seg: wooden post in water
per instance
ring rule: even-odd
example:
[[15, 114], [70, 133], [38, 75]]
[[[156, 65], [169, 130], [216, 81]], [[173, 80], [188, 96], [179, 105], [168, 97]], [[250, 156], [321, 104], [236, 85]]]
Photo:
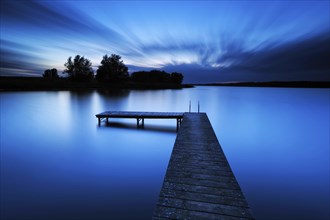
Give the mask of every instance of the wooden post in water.
[[176, 130], [178, 131], [181, 124], [181, 118], [177, 118], [177, 128], [176, 126], [177, 129]]
[[141, 128], [144, 128], [144, 118], [137, 117], [136, 120], [137, 118], [137, 126], [139, 129], [140, 125], [140, 120], [141, 122]]
[[[109, 118], [133, 118], [137, 120], [137, 126], [140, 127], [140, 120], [144, 126], [144, 119], [149, 118], [176, 119], [178, 134], [176, 138], [168, 166], [153, 217], [154, 220], [169, 219], [254, 219], [253, 215], [218, 141], [214, 131], [206, 113], [141, 112], [127, 112], [107, 111], [96, 115], [99, 125], [104, 118], [107, 122]], [[198, 112], [200, 111], [200, 104], [198, 100]], [[191, 100], [188, 107], [191, 112]]]
[[120, 111], [122, 112], [114, 111], [107, 111], [102, 113], [96, 115], [96, 116], [98, 120], [98, 125], [100, 126], [103, 119], [108, 123], [109, 122], [111, 118], [132, 118], [136, 119], [136, 123], [138, 128], [140, 127], [144, 128], [144, 121], [146, 118], [149, 119], [157, 119], [155, 118], [163, 119], [176, 119], [177, 121], [177, 130], [181, 124], [182, 119], [184, 113], [180, 112], [138, 112]]

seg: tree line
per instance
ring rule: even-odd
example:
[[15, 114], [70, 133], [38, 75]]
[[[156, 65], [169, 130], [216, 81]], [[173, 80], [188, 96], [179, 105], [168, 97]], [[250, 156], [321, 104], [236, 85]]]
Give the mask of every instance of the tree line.
[[[168, 73], [164, 71], [159, 70], [143, 71], [134, 72], [130, 75], [129, 75], [127, 66], [124, 63], [120, 56], [116, 54], [110, 54], [112, 56], [104, 55], [100, 65], [97, 70], [95, 77], [91, 61], [84, 57], [77, 54], [74, 58], [70, 57], [67, 60], [64, 65], [65, 67], [64, 73], [68, 73], [68, 78], [75, 81], [89, 81], [95, 78], [98, 82], [120, 83], [124, 83], [129, 81], [133, 82], [142, 83], [166, 83], [181, 84], [184, 78], [183, 74], [176, 72]], [[58, 71], [54, 68], [52, 69], [48, 69], [44, 71], [43, 77], [48, 78], [59, 78]]]

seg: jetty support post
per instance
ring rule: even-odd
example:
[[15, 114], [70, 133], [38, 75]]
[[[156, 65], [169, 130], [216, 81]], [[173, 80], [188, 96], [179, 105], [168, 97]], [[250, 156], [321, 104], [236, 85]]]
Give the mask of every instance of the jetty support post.
[[137, 126], [139, 129], [140, 125], [140, 120], [141, 122], [141, 127], [144, 128], [144, 118], [139, 118], [138, 116], [137, 121]]
[[158, 118], [167, 119], [176, 119], [177, 121], [177, 130], [180, 127], [183, 120], [183, 112], [152, 112], [154, 113], [146, 112], [133, 112], [125, 111], [121, 112], [115, 111], [108, 111], [101, 113], [96, 115], [96, 116], [98, 120], [98, 125], [100, 126], [102, 121], [106, 121], [106, 123], [110, 123], [111, 122], [110, 118], [127, 118], [136, 119], [137, 126], [138, 128], [140, 127], [144, 128], [144, 119]]
[[181, 127], [182, 118], [177, 118], [177, 125], [176, 129], [178, 132], [180, 125]]

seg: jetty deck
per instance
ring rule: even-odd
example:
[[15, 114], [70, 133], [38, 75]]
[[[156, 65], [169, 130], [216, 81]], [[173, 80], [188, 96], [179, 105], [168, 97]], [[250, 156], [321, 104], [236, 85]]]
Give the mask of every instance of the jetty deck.
[[108, 118], [136, 118], [139, 127], [139, 121], [145, 118], [173, 118], [177, 119], [177, 129], [181, 125], [177, 135], [158, 200], [153, 216], [152, 220], [179, 219], [223, 219], [227, 220], [250, 219], [254, 219], [253, 215], [220, 145], [208, 118], [205, 113], [184, 113], [144, 112], [104, 112], [96, 116], [100, 123], [104, 118], [108, 123]]
[[224, 154], [206, 114], [204, 113], [185, 113], [182, 124], [178, 132], [163, 184], [153, 217], [154, 220], [169, 219], [250, 219], [254, 219], [247, 202]]
[[137, 127], [144, 127], [144, 119], [176, 119], [177, 123], [177, 130], [181, 124], [184, 113], [182, 112], [144, 112], [124, 111], [106, 111], [96, 115], [98, 119], [98, 124], [101, 125], [101, 121], [105, 121], [104, 120], [108, 123], [110, 118], [135, 118], [137, 121]]

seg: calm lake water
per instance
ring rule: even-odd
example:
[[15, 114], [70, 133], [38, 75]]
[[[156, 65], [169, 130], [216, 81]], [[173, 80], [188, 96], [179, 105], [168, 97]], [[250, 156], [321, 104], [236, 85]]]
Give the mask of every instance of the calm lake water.
[[261, 219], [329, 219], [329, 119], [330, 89], [249, 88], [229, 87], [197, 87], [192, 89], [172, 90], [104, 92], [71, 92], [67, 91], [51, 92], [0, 92], [1, 110], [1, 219], [34, 219], [150, 219], [156, 204], [176, 135], [176, 120], [145, 120], [145, 129], [136, 129], [136, 120], [120, 119], [113, 120], [110, 126], [98, 126], [95, 114], [108, 110], [151, 111], [188, 111], [190, 99], [192, 103], [192, 111], [197, 111], [197, 102], [200, 101], [201, 111], [207, 113], [228, 160], [256, 218]]

